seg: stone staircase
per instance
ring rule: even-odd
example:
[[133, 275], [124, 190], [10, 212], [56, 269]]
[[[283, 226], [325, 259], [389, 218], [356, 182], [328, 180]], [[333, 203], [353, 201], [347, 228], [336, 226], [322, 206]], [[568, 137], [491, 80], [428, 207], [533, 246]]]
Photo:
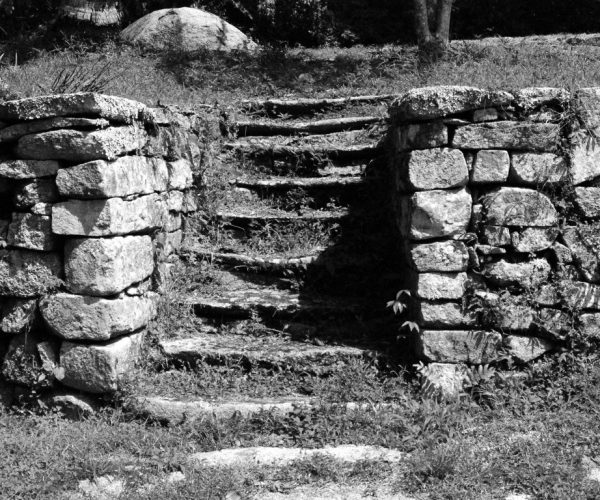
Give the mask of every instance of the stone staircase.
[[[349, 99], [247, 102], [223, 114], [221, 122], [222, 144], [213, 168], [204, 172], [197, 233], [186, 241], [184, 255], [190, 281], [179, 295], [196, 314], [195, 326], [163, 338], [158, 344], [169, 371], [202, 365], [217, 366], [239, 365], [252, 369], [326, 377], [355, 361], [374, 362], [383, 372], [397, 362], [397, 324], [385, 303], [395, 295], [399, 271], [395, 269], [395, 245], [392, 215], [386, 197], [387, 183], [385, 141], [388, 96]], [[230, 416], [237, 411], [244, 416], [264, 411], [287, 412], [313, 404], [311, 397], [291, 391], [287, 394], [263, 399], [250, 397], [209, 401], [152, 394], [137, 399], [138, 409], [145, 417], [172, 423], [190, 416]], [[345, 402], [349, 410], [360, 408], [361, 402]]]

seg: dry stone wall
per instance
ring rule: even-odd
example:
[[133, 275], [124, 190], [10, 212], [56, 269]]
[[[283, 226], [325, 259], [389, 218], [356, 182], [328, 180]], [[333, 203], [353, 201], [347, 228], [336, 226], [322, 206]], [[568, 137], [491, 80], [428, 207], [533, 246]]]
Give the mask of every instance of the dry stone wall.
[[526, 363], [544, 355], [575, 335], [587, 340], [600, 335], [600, 274], [597, 261], [600, 238], [600, 89], [582, 89], [572, 93], [556, 88], [532, 88], [510, 93], [465, 87], [436, 87], [411, 90], [391, 104], [391, 138], [395, 215], [402, 242], [401, 256], [408, 270], [405, 282], [398, 286], [412, 291], [411, 318], [419, 324], [416, 345], [420, 359], [431, 364], [428, 371], [449, 393], [457, 390], [456, 378], [464, 372], [464, 365], [499, 362]]
[[130, 369], [138, 357], [147, 326], [156, 314], [158, 292], [175, 261], [182, 242], [185, 215], [195, 210], [192, 167], [199, 155], [202, 132], [198, 116], [165, 108], [149, 108], [131, 100], [90, 93], [82, 93], [24, 99], [0, 104], [0, 330], [0, 356], [4, 383], [62, 390], [75, 390], [98, 394], [116, 390], [119, 378]]

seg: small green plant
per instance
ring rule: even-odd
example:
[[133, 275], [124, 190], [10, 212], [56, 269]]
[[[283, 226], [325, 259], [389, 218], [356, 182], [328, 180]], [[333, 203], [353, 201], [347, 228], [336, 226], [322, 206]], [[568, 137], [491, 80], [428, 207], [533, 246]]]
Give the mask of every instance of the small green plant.
[[[396, 315], [402, 315], [408, 308], [408, 302], [412, 296], [411, 291], [404, 289], [397, 292], [395, 299], [387, 302], [386, 307], [391, 308], [393, 313]], [[401, 328], [408, 328], [409, 331], [418, 333], [420, 330], [419, 325], [415, 322], [406, 320], [402, 323]]]

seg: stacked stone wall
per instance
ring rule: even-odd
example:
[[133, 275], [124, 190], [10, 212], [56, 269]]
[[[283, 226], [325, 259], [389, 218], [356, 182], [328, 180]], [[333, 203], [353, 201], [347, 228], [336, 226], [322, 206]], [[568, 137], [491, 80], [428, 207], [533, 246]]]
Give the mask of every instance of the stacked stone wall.
[[195, 210], [192, 167], [198, 159], [204, 131], [199, 116], [164, 108], [149, 108], [135, 101], [96, 94], [85, 93], [24, 99], [0, 104], [0, 349], [5, 397], [6, 386], [79, 391], [98, 394], [116, 390], [118, 381], [136, 362], [148, 324], [156, 314], [158, 293], [181, 248], [186, 214]]
[[600, 238], [600, 148], [598, 129], [600, 122], [600, 89], [582, 89], [572, 93], [560, 88], [531, 88], [514, 92], [488, 91], [465, 87], [436, 87], [410, 90], [391, 105], [391, 168], [393, 176], [395, 214], [402, 244], [401, 258], [406, 262], [407, 275], [400, 287], [411, 291], [413, 302], [409, 309], [419, 328], [416, 345], [419, 358], [430, 364], [429, 373], [454, 376], [464, 373], [464, 366], [501, 362], [527, 363], [565, 344], [574, 337], [589, 339], [600, 335], [600, 277], [597, 251]]

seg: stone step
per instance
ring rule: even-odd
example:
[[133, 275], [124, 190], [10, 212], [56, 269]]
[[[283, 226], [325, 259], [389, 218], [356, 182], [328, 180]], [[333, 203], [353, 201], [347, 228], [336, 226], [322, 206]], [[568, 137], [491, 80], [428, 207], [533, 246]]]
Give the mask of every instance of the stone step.
[[252, 366], [274, 368], [284, 368], [289, 371], [314, 373], [324, 375], [331, 373], [351, 360], [362, 359], [371, 355], [371, 351], [356, 347], [333, 345], [318, 345], [295, 341], [280, 337], [259, 337], [239, 335], [200, 335], [190, 337], [159, 341], [159, 346], [168, 362], [188, 363], [192, 365], [201, 361], [220, 364], [235, 363], [244, 363]]
[[373, 462], [393, 464], [401, 462], [407, 458], [407, 454], [400, 451], [377, 446], [363, 445], [342, 445], [311, 449], [297, 448], [263, 447], [241, 448], [233, 448], [210, 452], [204, 452], [193, 454], [188, 461], [192, 467], [209, 467], [220, 468], [258, 466], [287, 467], [295, 462], [309, 460], [317, 457], [321, 457], [339, 465], [350, 465], [362, 462]]
[[323, 251], [323, 248], [316, 248], [314, 254], [296, 257], [261, 257], [235, 253], [212, 251], [208, 249], [194, 248], [187, 247], [184, 251], [188, 256], [192, 256], [206, 262], [219, 264], [227, 268], [244, 269], [249, 269], [256, 271], [274, 273], [305, 268], [308, 266], [317, 262], [319, 258], [319, 253]]
[[230, 226], [245, 227], [254, 224], [262, 224], [269, 223], [273, 224], [284, 223], [331, 222], [337, 222], [348, 216], [349, 212], [347, 209], [338, 209], [329, 211], [325, 210], [304, 210], [299, 214], [276, 209], [244, 207], [237, 211], [226, 210], [217, 211], [216, 215], [219, 220]]
[[338, 177], [359, 176], [363, 175], [366, 170], [367, 166], [366, 164], [359, 164], [357, 165], [338, 166], [332, 165], [326, 165], [317, 169], [316, 174], [321, 177]]
[[324, 134], [362, 129], [374, 124], [383, 123], [383, 118], [376, 116], [354, 116], [328, 119], [306, 122], [288, 122], [280, 120], [259, 121], [249, 120], [237, 120], [229, 122], [225, 121], [221, 122], [221, 129], [224, 134], [233, 134], [239, 137], [258, 136], [266, 136], [312, 134]]
[[287, 114], [296, 116], [306, 114], [311, 114], [333, 108], [341, 108], [355, 105], [366, 104], [387, 103], [399, 96], [396, 94], [388, 94], [386, 95], [367, 95], [336, 98], [303, 98], [291, 100], [279, 99], [255, 100], [245, 100], [240, 103], [240, 108], [245, 111], [273, 115]]
[[298, 188], [307, 189], [336, 189], [356, 186], [364, 184], [365, 180], [361, 177], [355, 176], [346, 176], [342, 177], [334, 176], [326, 177], [277, 177], [255, 178], [238, 178], [229, 182], [238, 187], [256, 190], [271, 190], [294, 189]]

